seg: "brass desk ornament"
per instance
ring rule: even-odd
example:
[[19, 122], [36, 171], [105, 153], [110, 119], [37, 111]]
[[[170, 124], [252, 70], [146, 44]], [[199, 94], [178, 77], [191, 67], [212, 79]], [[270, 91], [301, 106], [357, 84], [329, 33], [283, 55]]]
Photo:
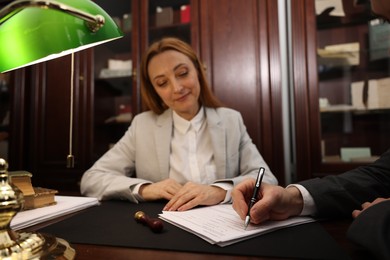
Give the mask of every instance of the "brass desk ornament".
[[71, 248], [67, 241], [47, 234], [43, 234], [32, 232], [18, 232], [11, 229], [10, 225], [13, 218], [23, 207], [24, 201], [23, 195], [18, 188], [11, 183], [8, 177], [8, 164], [5, 160], [0, 158], [0, 259], [19, 259], [47, 259], [70, 260], [75, 258], [75, 250]]

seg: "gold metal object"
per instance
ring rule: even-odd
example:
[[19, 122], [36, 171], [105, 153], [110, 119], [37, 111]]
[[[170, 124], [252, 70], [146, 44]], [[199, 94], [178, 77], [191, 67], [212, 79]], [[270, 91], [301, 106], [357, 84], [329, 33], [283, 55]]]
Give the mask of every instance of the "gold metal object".
[[67, 160], [66, 167], [69, 168], [74, 168], [74, 156], [70, 154], [67, 156]]
[[69, 260], [74, 259], [75, 255], [75, 250], [71, 247], [67, 241], [47, 234], [43, 234], [32, 232], [17, 232], [11, 229], [10, 225], [13, 218], [22, 208], [24, 203], [23, 193], [9, 181], [8, 172], [8, 164], [5, 160], [0, 158], [0, 259], [8, 260], [16, 259], [20, 260], [31, 259], [46, 259]]
[[71, 55], [71, 78], [70, 83], [71, 81], [70, 88], [70, 106], [69, 117], [70, 115], [69, 122], [70, 122], [69, 127], [69, 153], [67, 157], [67, 168], [74, 168], [74, 164], [73, 145], [73, 127], [74, 115], [73, 117], [74, 111], [74, 105], [73, 107], [74, 99], [74, 52], [72, 52]]
[[13, 2], [12, 2], [7, 6], [0, 11], [0, 24], [7, 20], [12, 16], [21, 10], [27, 7], [38, 7], [42, 8], [53, 9], [68, 13], [81, 19], [85, 21], [86, 25], [92, 32], [96, 32], [104, 25], [105, 21], [104, 17], [101, 15], [92, 15], [77, 9], [58, 2], [53, 1], [39, 0], [18, 0]]
[[141, 211], [137, 211], [134, 216], [134, 218], [138, 221], [143, 217], [145, 216], [145, 213]]

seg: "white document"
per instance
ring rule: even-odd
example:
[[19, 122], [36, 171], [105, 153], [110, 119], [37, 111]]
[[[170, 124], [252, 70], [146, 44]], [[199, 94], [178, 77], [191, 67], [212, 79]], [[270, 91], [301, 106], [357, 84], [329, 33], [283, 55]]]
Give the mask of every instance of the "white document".
[[95, 198], [88, 197], [66, 196], [55, 196], [55, 201], [57, 202], [55, 205], [47, 206], [40, 208], [18, 212], [11, 222], [11, 228], [15, 230], [19, 230], [37, 224], [68, 214], [85, 209], [92, 206], [99, 205], [99, 201]]
[[231, 204], [222, 204], [213, 206], [203, 207], [181, 212], [175, 211], [164, 211], [159, 216], [161, 219], [179, 227], [198, 236], [212, 244], [218, 245], [222, 247], [247, 239], [279, 229], [316, 221], [312, 218], [308, 217], [296, 217], [281, 221], [268, 221], [259, 225], [250, 224], [245, 230], [244, 226], [244, 222], [233, 209]]

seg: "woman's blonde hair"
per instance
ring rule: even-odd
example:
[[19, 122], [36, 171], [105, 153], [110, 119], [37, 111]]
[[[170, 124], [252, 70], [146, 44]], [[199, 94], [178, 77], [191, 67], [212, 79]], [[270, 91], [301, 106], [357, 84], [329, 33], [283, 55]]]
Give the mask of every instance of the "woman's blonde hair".
[[222, 106], [221, 102], [216, 98], [212, 92], [206, 79], [205, 71], [203, 66], [195, 52], [191, 46], [182, 40], [175, 38], [163, 38], [150, 46], [143, 57], [141, 63], [141, 93], [144, 104], [151, 110], [158, 114], [162, 114], [167, 108], [155, 90], [150, 80], [148, 73], [148, 66], [151, 59], [155, 56], [166, 51], [171, 50], [179, 52], [187, 56], [192, 62], [197, 71], [200, 88], [200, 95], [199, 100], [200, 104], [206, 107], [212, 107], [214, 108]]

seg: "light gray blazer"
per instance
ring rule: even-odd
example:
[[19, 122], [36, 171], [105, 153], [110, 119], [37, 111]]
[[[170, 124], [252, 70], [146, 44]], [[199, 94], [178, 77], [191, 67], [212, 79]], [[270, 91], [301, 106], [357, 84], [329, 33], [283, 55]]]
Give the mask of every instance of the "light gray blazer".
[[[81, 182], [81, 193], [87, 196], [96, 197], [100, 200], [114, 199], [123, 199], [138, 202], [131, 192], [130, 187], [144, 181], [157, 182], [169, 178], [170, 145], [172, 136], [173, 126], [172, 109], [167, 109], [163, 114], [158, 115], [150, 111], [145, 112], [135, 116], [130, 126], [122, 138], [108, 151], [88, 170], [84, 173]], [[235, 185], [248, 177], [256, 178], [259, 166], [265, 167], [266, 171], [263, 181], [268, 183], [277, 184], [277, 180], [253, 143], [247, 132], [240, 113], [228, 108], [205, 108], [207, 125], [211, 138], [218, 179], [217, 182], [230, 181]]]

